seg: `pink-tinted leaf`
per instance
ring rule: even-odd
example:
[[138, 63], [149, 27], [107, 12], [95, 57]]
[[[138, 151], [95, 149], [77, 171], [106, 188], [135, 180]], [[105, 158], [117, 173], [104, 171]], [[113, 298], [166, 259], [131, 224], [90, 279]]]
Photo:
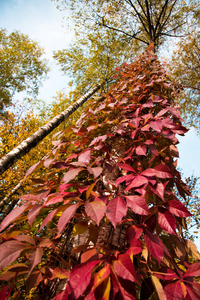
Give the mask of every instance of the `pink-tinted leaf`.
[[161, 110], [162, 111], [159, 111], [158, 115], [157, 113], [155, 117], [156, 119], [162, 116], [167, 112], [169, 111], [169, 108], [165, 108]]
[[0, 231], [3, 231], [10, 223], [14, 221], [25, 211], [30, 207], [30, 204], [28, 203], [23, 204], [22, 206], [14, 208], [15, 209], [11, 211], [3, 220], [0, 226]]
[[158, 132], [161, 132], [162, 128], [162, 121], [160, 120], [155, 120], [157, 121], [152, 121], [150, 124], [151, 128]]
[[180, 281], [176, 281], [176, 282], [169, 284], [164, 288], [167, 298], [167, 300], [184, 299], [184, 295], [183, 294], [181, 285]]
[[102, 142], [106, 140], [107, 139], [107, 135], [103, 135], [103, 136], [96, 137], [90, 144], [89, 146], [91, 146], [99, 142], [100, 140]]
[[83, 152], [79, 155], [78, 160], [79, 162], [83, 162], [87, 165], [89, 164], [91, 157], [91, 149], [87, 149], [87, 150]]
[[74, 169], [70, 169], [64, 176], [62, 180], [62, 182], [67, 183], [75, 178], [79, 173], [82, 169], [83, 168], [78, 168]]
[[29, 244], [35, 245], [35, 240], [32, 236], [28, 235], [19, 235], [15, 237], [14, 238], [14, 239], [19, 241], [22, 242], [31, 243]]
[[54, 245], [52, 241], [52, 240], [49, 239], [49, 238], [46, 238], [42, 239], [42, 240], [38, 245], [38, 247], [44, 248], [47, 247], [52, 247]]
[[63, 194], [67, 191], [65, 190], [67, 190], [71, 187], [73, 186], [72, 182], [71, 184], [61, 184], [59, 187], [60, 193]]
[[8, 266], [20, 256], [21, 251], [22, 251], [27, 248], [27, 245], [24, 244], [16, 240], [10, 240], [12, 241], [8, 241], [0, 245], [0, 271], [7, 267]]
[[131, 171], [135, 173], [135, 170], [129, 165], [124, 163], [121, 163], [117, 164], [119, 168], [123, 169], [124, 170]]
[[88, 171], [91, 172], [89, 173], [94, 175], [94, 178], [96, 178], [101, 174], [103, 169], [100, 167], [93, 167], [95, 168], [88, 167]]
[[37, 205], [33, 207], [28, 213], [28, 221], [30, 226], [32, 227], [34, 221], [36, 217], [39, 213], [42, 207], [42, 205]]
[[39, 161], [39, 162], [35, 164], [29, 168], [25, 175], [25, 179], [34, 171], [40, 167], [42, 165], [43, 161]]
[[57, 209], [55, 209], [50, 213], [49, 213], [45, 219], [43, 221], [39, 229], [39, 231], [45, 226], [46, 226], [49, 221], [51, 221], [57, 211]]
[[170, 212], [166, 210], [165, 212], [163, 209], [163, 212], [158, 212], [158, 222], [161, 228], [167, 232], [167, 233], [171, 234], [176, 235], [175, 228], [176, 230], [176, 221], [174, 217]]
[[133, 188], [138, 188], [147, 184], [148, 184], [148, 181], [146, 177], [139, 175], [137, 175], [131, 183], [125, 190], [126, 191], [127, 191]]
[[136, 154], [138, 155], [142, 155], [146, 156], [146, 149], [147, 151], [146, 146], [138, 146], [136, 149]]
[[134, 139], [135, 139], [135, 137], [137, 133], [138, 130], [135, 130], [131, 132], [131, 138]]
[[115, 272], [118, 276], [124, 278], [122, 279], [128, 280], [132, 282], [137, 282], [137, 276], [134, 269], [133, 264], [130, 258], [127, 254], [122, 254], [118, 256], [118, 260], [115, 260], [113, 263], [113, 267]]
[[64, 211], [59, 219], [58, 224], [58, 234], [60, 234], [65, 227], [66, 225], [69, 221], [74, 215], [78, 207], [78, 204], [73, 204]]
[[50, 195], [49, 195], [47, 199], [45, 200], [44, 205], [44, 206], [48, 206], [54, 204], [58, 204], [56, 203], [63, 202], [64, 200], [63, 195], [62, 195], [59, 193], [55, 193]]
[[95, 201], [91, 202], [87, 202], [85, 206], [85, 210], [88, 216], [90, 216], [92, 220], [94, 220], [97, 224], [99, 227], [99, 224], [104, 215], [106, 211], [106, 206], [104, 202], [102, 201]]
[[34, 267], [40, 263], [41, 263], [41, 261], [43, 253], [43, 249], [41, 247], [37, 247], [37, 248], [30, 252], [29, 257], [30, 267], [29, 274], [27, 275], [31, 275], [30, 274], [34, 268]]
[[175, 273], [173, 270], [169, 269], [162, 268], [160, 271], [160, 272], [157, 273], [156, 276], [157, 277], [163, 280], [174, 280], [179, 278]]
[[191, 216], [191, 214], [187, 209], [180, 201], [176, 200], [172, 200], [168, 202], [169, 206], [169, 211], [173, 214], [179, 217], [186, 217]]
[[125, 199], [126, 197], [127, 205], [137, 214], [143, 215], [147, 215], [149, 214], [148, 210], [148, 206], [147, 204], [144, 196], [126, 196]]
[[116, 187], [121, 183], [124, 181], [128, 181], [132, 180], [135, 176], [131, 174], [127, 175], [126, 175], [118, 178], [115, 182]]
[[162, 260], [164, 252], [164, 250], [161, 242], [159, 238], [147, 230], [145, 230], [145, 242], [148, 249], [151, 254], [159, 263], [160, 264]]
[[150, 185], [150, 189], [164, 201], [164, 196], [165, 186], [166, 186], [168, 182], [163, 184], [164, 183], [158, 182], [155, 188], [151, 186]]
[[187, 271], [185, 272], [184, 277], [191, 277], [189, 276], [193, 277], [196, 276], [200, 276], [200, 262], [196, 263], [194, 263], [188, 267]]
[[169, 167], [164, 164], [161, 164], [153, 168], [154, 172], [155, 170], [155, 175], [160, 178], [166, 179], [167, 178], [171, 178], [173, 177], [173, 173], [172, 175], [171, 172], [169, 168]]
[[38, 202], [42, 203], [43, 199], [47, 197], [50, 191], [51, 190], [43, 190], [42, 191], [38, 192], [39, 193], [35, 195], [31, 194], [28, 194], [21, 196], [20, 197], [21, 200], [26, 201], [24, 200], [29, 200], [33, 202]]
[[46, 168], [50, 168], [48, 167], [53, 163], [54, 159], [45, 159], [44, 161], [44, 165]]
[[81, 264], [80, 264], [74, 268], [70, 274], [69, 281], [75, 295], [76, 299], [83, 294], [84, 290], [85, 291], [91, 280], [91, 276], [95, 266], [100, 262], [98, 261], [92, 261], [92, 262]]
[[106, 214], [108, 218], [111, 222], [113, 225], [115, 229], [117, 224], [117, 223], [121, 221], [124, 216], [125, 216], [127, 211], [127, 207], [125, 201], [120, 197], [116, 197], [118, 198], [111, 199], [108, 204]]

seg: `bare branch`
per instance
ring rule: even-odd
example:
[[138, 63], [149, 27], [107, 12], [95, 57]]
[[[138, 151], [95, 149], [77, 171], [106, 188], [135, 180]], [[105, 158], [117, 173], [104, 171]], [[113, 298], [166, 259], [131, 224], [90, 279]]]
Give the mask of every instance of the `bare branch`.
[[135, 36], [138, 34], [132, 35], [130, 34], [125, 32], [125, 31], [119, 29], [105, 24], [106, 23], [103, 23], [98, 25], [103, 26], [109, 29], [122, 33], [128, 36], [132, 39], [135, 39], [140, 41], [148, 45], [149, 45], [149, 43]]
[[[134, 10], [139, 19], [142, 24], [144, 29], [149, 36], [149, 33], [142, 19], [142, 16], [141, 15], [135, 7], [133, 3], [131, 3], [133, 2], [128, 0], [131, 6]], [[127, 0], [126, 1], [127, 3]]]

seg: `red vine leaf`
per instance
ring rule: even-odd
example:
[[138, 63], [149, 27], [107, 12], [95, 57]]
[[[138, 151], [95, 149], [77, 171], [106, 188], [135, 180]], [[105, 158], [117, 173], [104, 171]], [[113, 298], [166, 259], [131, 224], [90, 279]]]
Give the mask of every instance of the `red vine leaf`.
[[69, 221], [74, 215], [78, 207], [78, 204], [74, 204], [70, 206], [64, 211], [59, 219], [58, 224], [58, 235], [62, 232], [66, 225]]
[[124, 216], [125, 216], [127, 211], [127, 207], [125, 201], [120, 197], [116, 197], [118, 198], [111, 199], [108, 204], [107, 207], [106, 214], [108, 218], [111, 222], [113, 225], [115, 229], [117, 224], [117, 223], [121, 221]]
[[85, 206], [85, 210], [88, 216], [97, 223], [98, 226], [106, 211], [106, 206], [104, 202], [102, 201], [94, 201], [92, 202], [87, 202]]

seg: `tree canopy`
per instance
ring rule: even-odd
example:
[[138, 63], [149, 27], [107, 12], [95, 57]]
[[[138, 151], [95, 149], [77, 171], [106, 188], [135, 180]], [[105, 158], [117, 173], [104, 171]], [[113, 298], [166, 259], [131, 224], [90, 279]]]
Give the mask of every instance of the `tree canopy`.
[[5, 29], [1, 29], [0, 32], [0, 114], [2, 114], [6, 106], [10, 105], [12, 101], [12, 98], [15, 92], [20, 92], [25, 91], [34, 95], [36, 95], [43, 79], [47, 73], [48, 69], [46, 62], [43, 57], [43, 50], [39, 47], [37, 43], [32, 41], [28, 36], [21, 33], [17, 31], [12, 32], [12, 33], [8, 35]]
[[[199, 120], [197, 110], [199, 106], [198, 87], [199, 83], [198, 68], [199, 50], [194, 48], [194, 38], [198, 47], [199, 41], [199, 1], [193, 1], [166, 0], [160, 1], [141, 0], [105, 1], [93, 1], [89, 0], [79, 1], [65, 1], [57, 0], [61, 7], [67, 8], [69, 18], [73, 18], [75, 25], [74, 29], [78, 37], [76, 42], [70, 48], [59, 51], [54, 55], [60, 65], [62, 70], [73, 78], [76, 88], [82, 90], [86, 89], [91, 81], [91, 75], [97, 80], [100, 78], [108, 79], [115, 68], [121, 62], [129, 62], [142, 51], [149, 44], [153, 42], [155, 51], [159, 54], [164, 50], [173, 53], [175, 41], [179, 41], [174, 53], [174, 57], [170, 64], [173, 75], [173, 80], [177, 81], [184, 85], [190, 86], [185, 94], [178, 100], [184, 117], [188, 120], [188, 124], [198, 128], [199, 124]], [[196, 84], [191, 87], [192, 82]]]

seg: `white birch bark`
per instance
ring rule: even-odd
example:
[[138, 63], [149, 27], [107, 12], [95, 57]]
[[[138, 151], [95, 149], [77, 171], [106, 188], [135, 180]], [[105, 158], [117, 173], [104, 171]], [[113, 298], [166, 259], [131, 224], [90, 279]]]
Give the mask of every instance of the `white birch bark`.
[[93, 88], [83, 96], [77, 100], [74, 104], [71, 105], [65, 110], [52, 119], [52, 120], [42, 127], [40, 129], [30, 136], [19, 145], [7, 154], [2, 158], [0, 160], [0, 174], [2, 174], [9, 168], [19, 159], [26, 154], [33, 148], [51, 132], [67, 118], [75, 111], [87, 101], [96, 91], [100, 89], [101, 85], [97, 85]]

